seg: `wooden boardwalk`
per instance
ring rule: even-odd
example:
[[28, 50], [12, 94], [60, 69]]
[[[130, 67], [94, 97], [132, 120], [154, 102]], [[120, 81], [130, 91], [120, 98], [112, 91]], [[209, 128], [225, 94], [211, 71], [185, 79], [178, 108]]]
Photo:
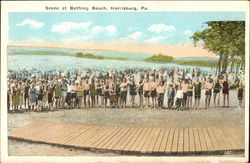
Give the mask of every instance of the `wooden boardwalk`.
[[94, 125], [71, 124], [50, 122], [46, 121], [38, 121], [9, 132], [9, 138], [33, 142], [50, 144], [67, 147], [82, 148], [82, 149], [102, 151], [116, 152], [120, 154], [159, 155], [172, 155], [205, 154], [222, 154], [227, 151], [244, 151], [244, 125], [206, 127], [184, 128], [164, 128], [142, 127], [126, 126], [126, 127]]

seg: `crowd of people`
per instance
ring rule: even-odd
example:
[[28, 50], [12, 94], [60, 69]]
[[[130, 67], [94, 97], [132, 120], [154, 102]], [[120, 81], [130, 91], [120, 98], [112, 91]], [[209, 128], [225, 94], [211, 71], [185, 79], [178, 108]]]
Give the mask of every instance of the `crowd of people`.
[[[229, 107], [229, 102], [230, 88], [235, 86], [237, 94], [233, 96], [239, 100], [238, 107], [243, 107], [244, 83], [244, 72], [230, 72], [217, 75], [211, 72], [204, 72], [197, 68], [191, 69], [170, 68], [166, 69], [162, 68], [157, 70], [139, 70], [129, 69], [122, 71], [110, 71], [78, 70], [74, 70], [66, 72], [58, 71], [47, 71], [39, 72], [32, 70], [8, 71], [8, 82], [7, 103], [9, 112], [26, 111], [38, 111], [78, 108], [119, 108], [137, 108], [144, 107], [148, 108], [186, 110], [193, 109], [201, 109], [200, 105], [201, 101], [201, 96], [205, 96], [204, 100], [205, 108], [214, 107]], [[222, 93], [222, 98], [220, 97]]]

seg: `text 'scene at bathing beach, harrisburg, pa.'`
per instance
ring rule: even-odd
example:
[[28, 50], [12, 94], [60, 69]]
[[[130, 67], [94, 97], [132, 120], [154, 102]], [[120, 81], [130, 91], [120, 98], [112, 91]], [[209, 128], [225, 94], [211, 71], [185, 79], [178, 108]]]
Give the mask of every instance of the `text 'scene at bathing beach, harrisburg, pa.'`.
[[139, 7], [131, 7], [133, 6], [125, 7], [127, 6], [117, 7], [113, 6], [109, 7], [101, 6], [103, 7], [97, 6], [89, 6], [91, 7], [83, 6], [66, 6], [62, 7], [54, 6], [46, 6], [45, 9], [47, 10], [56, 11], [60, 10], [79, 11], [132, 11], [145, 10], [143, 11], [149, 10], [148, 7], [143, 6]]

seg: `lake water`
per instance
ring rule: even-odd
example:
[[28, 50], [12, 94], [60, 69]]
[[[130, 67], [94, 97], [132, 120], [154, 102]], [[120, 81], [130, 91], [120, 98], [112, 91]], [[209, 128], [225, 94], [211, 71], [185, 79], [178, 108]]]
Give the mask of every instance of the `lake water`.
[[[72, 56], [41, 55], [27, 54], [21, 54], [22, 52], [33, 51], [55, 51], [60, 53], [60, 51], [68, 52], [73, 54], [74, 53], [79, 52], [79, 50], [74, 50], [51, 48], [32, 48], [14, 47], [10, 47], [7, 52], [15, 52], [16, 54], [21, 53], [18, 55], [8, 55], [8, 69], [16, 70], [21, 69], [37, 69], [42, 71], [45, 70], [61, 70], [66, 71], [72, 69], [82, 69], [89, 68], [87, 69], [106, 70], [114, 70], [135, 69], [155, 69], [172, 67], [187, 68], [195, 68], [192, 66], [188, 66], [180, 65], [173, 63], [152, 63], [140, 61], [151, 56], [150, 54], [132, 53], [125, 53], [110, 51], [93, 51], [89, 50], [84, 52], [92, 53], [96, 55], [106, 56], [113, 57], [125, 57], [132, 60], [100, 60], [94, 59], [80, 58]], [[200, 68], [207, 71], [211, 71], [211, 68], [201, 67]]]

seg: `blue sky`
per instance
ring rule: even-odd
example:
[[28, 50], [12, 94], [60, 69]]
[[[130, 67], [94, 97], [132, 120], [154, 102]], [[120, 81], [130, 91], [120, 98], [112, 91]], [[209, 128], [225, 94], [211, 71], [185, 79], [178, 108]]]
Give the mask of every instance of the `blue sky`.
[[70, 12], [72, 13], [66, 12], [53, 12], [49, 13], [39, 12], [32, 13], [9, 13], [9, 42], [20, 42], [43, 43], [49, 42], [70, 44], [76, 42], [125, 42], [141, 44], [160, 44], [162, 45], [169, 44], [173, 45], [178, 44], [188, 44], [192, 43], [190, 37], [194, 32], [199, 31], [205, 28], [204, 22], [209, 21], [245, 20], [244, 12]]

